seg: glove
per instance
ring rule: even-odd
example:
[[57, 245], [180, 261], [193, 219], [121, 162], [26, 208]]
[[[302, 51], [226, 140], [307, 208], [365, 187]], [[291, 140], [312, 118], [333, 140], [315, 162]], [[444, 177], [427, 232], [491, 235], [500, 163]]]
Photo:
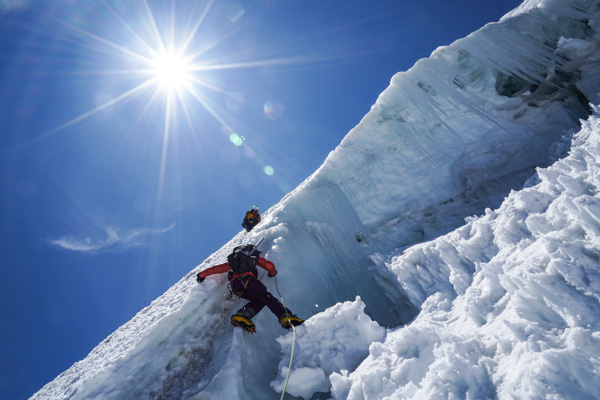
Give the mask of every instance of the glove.
[[268, 273], [269, 278], [270, 277], [274, 277], [277, 273], [277, 270], [273, 270], [273, 271]]
[[198, 283], [202, 283], [206, 278], [200, 277], [200, 276], [199, 272], [197, 275], [197, 279], [196, 279]]

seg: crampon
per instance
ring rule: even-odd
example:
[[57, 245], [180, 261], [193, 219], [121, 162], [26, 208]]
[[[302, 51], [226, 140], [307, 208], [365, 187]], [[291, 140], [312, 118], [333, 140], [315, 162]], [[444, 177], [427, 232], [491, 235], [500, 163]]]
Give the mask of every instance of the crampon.
[[288, 314], [284, 314], [279, 320], [280, 323], [282, 327], [283, 328], [288, 330], [292, 328], [292, 326], [296, 326], [300, 325], [305, 321], [294, 315]]
[[249, 319], [240, 314], [236, 314], [231, 317], [231, 325], [232, 325], [236, 327], [240, 327], [250, 334], [254, 334], [256, 331], [254, 323]]

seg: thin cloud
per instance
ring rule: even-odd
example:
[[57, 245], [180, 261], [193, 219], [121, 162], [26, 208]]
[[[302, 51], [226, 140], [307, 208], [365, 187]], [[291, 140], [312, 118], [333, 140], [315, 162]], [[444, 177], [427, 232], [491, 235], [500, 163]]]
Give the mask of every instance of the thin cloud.
[[131, 248], [144, 246], [148, 237], [154, 235], [165, 233], [173, 228], [175, 224], [163, 229], [137, 229], [126, 231], [120, 231], [112, 226], [105, 229], [106, 237], [100, 239], [82, 238], [78, 238], [71, 236], [67, 236], [54, 240], [49, 241], [51, 244], [62, 248], [68, 250], [80, 252], [95, 252], [109, 250], [117, 250], [122, 251]]

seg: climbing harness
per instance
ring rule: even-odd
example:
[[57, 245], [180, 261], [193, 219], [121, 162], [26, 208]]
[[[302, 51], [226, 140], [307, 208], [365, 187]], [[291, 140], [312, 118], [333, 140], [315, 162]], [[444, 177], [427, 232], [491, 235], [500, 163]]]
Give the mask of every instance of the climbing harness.
[[[289, 324], [292, 326], [293, 333], [292, 350], [291, 349], [290, 363], [289, 363], [287, 375], [282, 394], [280, 400], [284, 400], [283, 399], [285, 395], [287, 386], [289, 381], [294, 353], [295, 344], [296, 336], [295, 326], [293, 324]], [[287, 309], [285, 305], [284, 301], [278, 288], [277, 281], [277, 276], [275, 276], [275, 284], [277, 292], [280, 298], [281, 302], [285, 309], [286, 311]], [[289, 315], [287, 312], [287, 310], [285, 315]]]

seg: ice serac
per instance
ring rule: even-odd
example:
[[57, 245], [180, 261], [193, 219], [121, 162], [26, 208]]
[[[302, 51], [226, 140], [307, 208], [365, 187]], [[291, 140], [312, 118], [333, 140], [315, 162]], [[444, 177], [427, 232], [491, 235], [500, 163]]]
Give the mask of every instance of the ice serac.
[[[328, 158], [315, 178], [328, 180], [340, 187], [369, 231], [382, 243], [397, 247], [432, 238], [457, 226], [468, 213], [479, 213], [487, 206], [497, 206], [510, 188], [518, 188], [535, 166], [549, 164], [549, 146], [589, 114], [588, 102], [595, 101], [599, 88], [596, 25], [588, 22], [596, 11], [597, 3], [593, 1], [540, 1], [521, 8], [526, 13], [516, 14], [486, 26], [449, 46], [438, 48], [429, 58], [420, 60], [409, 71], [397, 73], [371, 110]], [[560, 46], [561, 38], [577, 38], [587, 52], [570, 51]]]
[[[276, 399], [283, 385], [290, 341], [267, 309], [256, 316], [257, 335], [245, 335], [229, 326], [229, 315], [243, 304], [228, 294], [225, 276], [207, 278], [201, 286], [193, 278], [195, 272], [224, 261], [231, 248], [244, 242], [262, 242], [263, 255], [277, 264], [278, 279], [261, 278], [273, 294], [281, 289], [286, 305], [302, 317], [317, 316], [298, 329], [297, 370], [291, 371], [290, 392], [305, 398], [530, 398], [527, 388], [520, 389], [510, 363], [523, 363], [532, 367], [528, 372], [533, 388], [542, 394], [549, 376], [554, 384], [548, 393], [589, 395], [591, 390], [560, 391], [559, 371], [532, 368], [540, 361], [545, 367], [561, 360], [574, 361], [562, 352], [534, 353], [560, 343], [567, 347], [590, 346], [596, 352], [599, 338], [588, 330], [598, 325], [583, 315], [597, 306], [598, 288], [593, 268], [570, 275], [557, 263], [545, 282], [531, 280], [546, 259], [552, 262], [561, 254], [572, 254], [551, 236], [535, 244], [548, 250], [528, 273], [520, 272], [525, 259], [509, 259], [526, 241], [559, 230], [572, 213], [559, 213], [547, 217], [523, 214], [522, 221], [488, 214], [465, 226], [465, 218], [499, 206], [512, 189], [520, 188], [535, 173], [535, 167], [551, 165], [570, 141], [559, 139], [580, 129], [580, 119], [587, 119], [600, 91], [598, 0], [529, 0], [498, 22], [489, 24], [453, 44], [435, 50], [430, 58], [419, 60], [412, 69], [396, 74], [370, 111], [329, 156], [321, 168], [264, 215], [262, 222], [251, 233], [241, 233], [99, 345], [84, 358], [32, 396], [34, 399], [213, 399], [214, 398]], [[572, 210], [583, 228], [565, 231], [592, 241], [576, 243], [577, 253], [598, 262], [598, 185], [574, 173], [551, 174], [547, 191], [539, 191], [532, 200], [513, 196], [497, 211], [508, 216], [524, 204], [541, 215], [562, 187], [579, 194], [555, 205], [559, 210]], [[585, 295], [584, 301], [569, 305], [568, 295], [572, 291]], [[567, 300], [546, 301], [552, 290], [562, 291]], [[587, 359], [589, 371], [599, 368], [597, 352]], [[460, 336], [462, 327], [480, 328], [476, 334]], [[456, 371], [468, 371], [468, 380], [459, 380]], [[535, 307], [536, 315], [528, 315], [528, 306]], [[428, 244], [418, 244], [437, 237], [441, 238]]]

